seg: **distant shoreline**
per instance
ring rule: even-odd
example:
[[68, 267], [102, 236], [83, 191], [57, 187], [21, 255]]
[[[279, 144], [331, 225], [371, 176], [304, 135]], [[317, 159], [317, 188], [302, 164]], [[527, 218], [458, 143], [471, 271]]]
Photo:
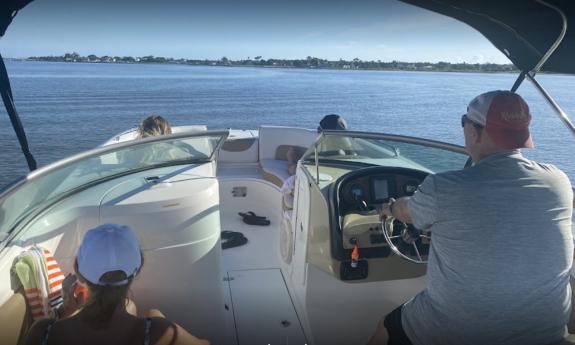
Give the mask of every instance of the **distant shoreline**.
[[224, 57], [218, 60], [178, 59], [150, 56], [138, 57], [98, 56], [94, 55], [82, 56], [76, 53], [68, 53], [62, 56], [42, 56], [6, 60], [21, 61], [62, 62], [69, 63], [102, 63], [125, 64], [153, 64], [176, 65], [207, 66], [236, 67], [294, 68], [301, 69], [357, 70], [378, 71], [409, 71], [432, 72], [460, 72], [483, 73], [500, 73], [519, 72], [512, 64], [495, 64], [491, 63], [479, 64], [439, 62], [435, 63], [423, 62], [411, 62], [393, 61], [389, 62], [375, 61], [363, 61], [356, 58], [350, 61], [342, 60], [332, 61], [308, 56], [306, 59], [263, 59], [260, 55], [253, 59], [237, 60], [231, 60]]

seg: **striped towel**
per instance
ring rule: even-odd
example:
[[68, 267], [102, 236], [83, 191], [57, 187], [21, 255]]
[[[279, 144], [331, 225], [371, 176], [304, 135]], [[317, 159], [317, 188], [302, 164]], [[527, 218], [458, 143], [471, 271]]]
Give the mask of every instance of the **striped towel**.
[[45, 318], [56, 318], [56, 310], [63, 304], [62, 289], [62, 284], [64, 277], [58, 264], [49, 251], [37, 246], [32, 246], [17, 257], [14, 266], [17, 275], [24, 289], [26, 299], [31, 311], [34, 320]]

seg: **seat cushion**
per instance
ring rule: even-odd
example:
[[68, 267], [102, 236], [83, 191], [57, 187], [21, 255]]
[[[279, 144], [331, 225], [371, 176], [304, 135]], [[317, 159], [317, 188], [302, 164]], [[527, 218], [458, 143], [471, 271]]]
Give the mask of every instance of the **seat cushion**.
[[16, 292], [2, 305], [0, 307], [0, 337], [2, 345], [15, 345], [22, 342], [23, 337], [31, 324], [32, 323], [30, 313], [29, 313], [25, 298], [22, 292]]
[[273, 183], [279, 187], [281, 187], [284, 181], [289, 177], [288, 170], [288, 166], [286, 161], [273, 159], [264, 159], [260, 161], [260, 165], [265, 179]]

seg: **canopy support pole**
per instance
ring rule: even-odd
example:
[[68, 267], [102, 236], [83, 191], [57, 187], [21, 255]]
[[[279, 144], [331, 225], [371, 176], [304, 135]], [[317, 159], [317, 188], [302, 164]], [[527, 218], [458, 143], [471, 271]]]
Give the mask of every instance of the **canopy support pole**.
[[314, 156], [316, 167], [316, 177], [317, 183], [319, 186], [320, 181], [319, 168], [319, 160], [318, 145], [316, 141], [314, 151]]
[[510, 91], [514, 93], [515, 93], [524, 80], [527, 73], [528, 72], [522, 71], [519, 75], [515, 82]]
[[30, 150], [24, 129], [21, 122], [13, 101], [13, 97], [7, 72], [2, 56], [0, 54], [0, 92], [9, 117], [15, 131], [23, 153], [26, 159], [30, 171], [36, 170], [37, 164]]
[[526, 77], [530, 80], [535, 87], [551, 106], [563, 122], [571, 131], [575, 136], [575, 126], [564, 111], [561, 108], [558, 104], [536, 80], [535, 75], [556, 50], [562, 42], [566, 34], [567, 28], [567, 18], [561, 9], [542, 0], [535, 0], [535, 1], [556, 11], [562, 19], [562, 29], [558, 37], [548, 50], [541, 58], [537, 64], [530, 72], [522, 71], [511, 89], [511, 93], [516, 91], [522, 83]]
[[574, 136], [575, 134], [575, 126], [564, 111], [561, 108], [558, 104], [547, 92], [535, 79], [533, 74], [529, 73], [525, 75], [533, 84], [539, 92], [547, 101], [563, 122], [571, 131]]

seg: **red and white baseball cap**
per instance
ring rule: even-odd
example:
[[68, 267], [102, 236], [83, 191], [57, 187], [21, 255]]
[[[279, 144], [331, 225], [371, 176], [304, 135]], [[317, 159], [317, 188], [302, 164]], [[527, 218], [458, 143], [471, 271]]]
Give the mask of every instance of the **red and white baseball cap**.
[[518, 95], [512, 92], [499, 90], [485, 93], [478, 96], [469, 103], [466, 116], [470, 121], [483, 126], [486, 132], [493, 141], [497, 147], [504, 149], [531, 148], [534, 147], [529, 130], [529, 125], [531, 120], [531, 116], [527, 103]]
[[[138, 271], [142, 263], [140, 250], [138, 241], [133, 231], [129, 226], [114, 224], [104, 224], [88, 231], [85, 235], [77, 255], [77, 262], [78, 272], [86, 279], [90, 282], [97, 285], [125, 285]], [[104, 274], [113, 271], [123, 271], [126, 275], [126, 279], [116, 282], [110, 283], [100, 281]]]

